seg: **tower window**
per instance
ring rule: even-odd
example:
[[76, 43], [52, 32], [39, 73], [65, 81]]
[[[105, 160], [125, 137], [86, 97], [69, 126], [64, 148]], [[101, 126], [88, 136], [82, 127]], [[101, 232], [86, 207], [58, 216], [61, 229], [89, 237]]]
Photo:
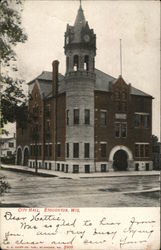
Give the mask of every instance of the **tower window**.
[[79, 143], [73, 143], [73, 158], [79, 158]]
[[85, 158], [89, 158], [90, 156], [90, 144], [89, 143], [85, 143], [84, 146], [84, 156]]
[[69, 158], [69, 143], [66, 143], [66, 157]]
[[90, 110], [89, 109], [85, 109], [85, 118], [84, 116], [85, 120], [85, 124], [88, 125], [90, 124]]
[[87, 54], [84, 58], [84, 70], [89, 71], [89, 56]]
[[79, 109], [74, 109], [74, 118], [73, 123], [75, 124], [79, 124]]
[[66, 113], [66, 124], [69, 125], [69, 110], [67, 110]]
[[79, 65], [79, 58], [77, 54], [76, 56], [75, 54], [73, 63], [74, 71], [78, 71]]

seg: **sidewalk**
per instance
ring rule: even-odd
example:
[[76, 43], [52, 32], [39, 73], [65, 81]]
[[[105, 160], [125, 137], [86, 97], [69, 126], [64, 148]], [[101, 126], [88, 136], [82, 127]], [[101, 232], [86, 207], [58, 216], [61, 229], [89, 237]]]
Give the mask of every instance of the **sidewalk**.
[[66, 173], [58, 171], [42, 169], [38, 169], [38, 173], [36, 174], [35, 173], [35, 169], [24, 166], [14, 165], [7, 165], [1, 164], [1, 165], [0, 169], [5, 170], [7, 170], [17, 172], [21, 172], [36, 175], [40, 176], [45, 177], [57, 177], [61, 179], [74, 179], [97, 178], [103, 178], [118, 177], [122, 177], [141, 176], [160, 176], [160, 171], [133, 171], [115, 172], [106, 172], [88, 173], [82, 173], [76, 174], [70, 173]]

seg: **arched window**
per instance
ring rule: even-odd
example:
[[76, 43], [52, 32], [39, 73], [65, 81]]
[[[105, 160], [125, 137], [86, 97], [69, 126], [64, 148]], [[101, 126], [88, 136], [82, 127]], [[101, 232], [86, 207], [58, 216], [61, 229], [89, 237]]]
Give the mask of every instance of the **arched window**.
[[73, 65], [74, 71], [78, 71], [79, 67], [79, 59], [78, 55], [74, 55]]
[[87, 54], [84, 58], [84, 70], [89, 71], [89, 56]]
[[69, 57], [67, 57], [66, 59], [66, 63], [67, 73], [69, 70]]

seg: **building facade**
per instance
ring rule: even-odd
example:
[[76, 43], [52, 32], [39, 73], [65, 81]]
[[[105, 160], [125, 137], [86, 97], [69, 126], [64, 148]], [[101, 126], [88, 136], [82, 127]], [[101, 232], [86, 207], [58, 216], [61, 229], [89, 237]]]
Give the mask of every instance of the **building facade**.
[[30, 96], [28, 107], [28, 124], [24, 130], [17, 123], [17, 164], [21, 164], [25, 161], [28, 166], [33, 167], [51, 169], [58, 171], [77, 173], [83, 172], [87, 173], [113, 171], [152, 170], [152, 148], [151, 144], [152, 128], [152, 96], [141, 91], [126, 83], [122, 77], [115, 78], [95, 68], [96, 46], [96, 36], [93, 30], [89, 26], [85, 18], [82, 7], [80, 6], [73, 26], [68, 25], [65, 33], [64, 50], [66, 58], [66, 72], [64, 76], [58, 72], [59, 63], [57, 60], [52, 62], [52, 72], [43, 71], [43, 73], [28, 83]]
[[16, 140], [15, 133], [13, 137], [0, 138], [0, 154], [1, 162], [4, 163], [15, 163], [16, 146]]

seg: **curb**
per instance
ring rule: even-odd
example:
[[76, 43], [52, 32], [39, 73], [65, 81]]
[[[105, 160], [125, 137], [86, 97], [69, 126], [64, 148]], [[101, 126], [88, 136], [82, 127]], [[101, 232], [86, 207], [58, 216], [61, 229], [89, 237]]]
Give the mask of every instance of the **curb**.
[[8, 168], [1, 166], [1, 169], [10, 171], [15, 172], [19, 172], [28, 174], [36, 176], [47, 177], [59, 177], [56, 175], [46, 173], [42, 173], [40, 172], [36, 173], [33, 171], [22, 169], [18, 169], [14, 168], [16, 169], [12, 168], [8, 167]]

